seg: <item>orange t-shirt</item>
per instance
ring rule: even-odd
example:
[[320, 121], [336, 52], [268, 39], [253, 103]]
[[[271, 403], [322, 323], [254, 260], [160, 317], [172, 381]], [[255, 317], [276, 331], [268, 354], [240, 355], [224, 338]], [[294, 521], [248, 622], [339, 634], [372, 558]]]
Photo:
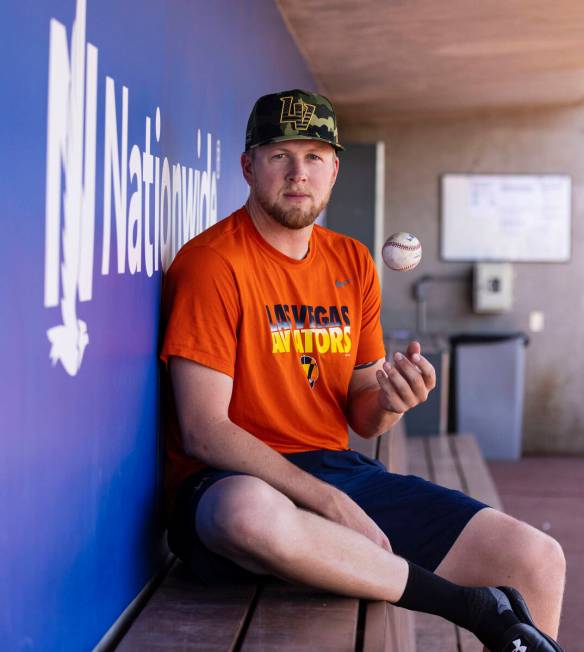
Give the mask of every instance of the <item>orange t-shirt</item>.
[[[282, 454], [318, 449], [343, 450], [349, 446], [346, 414], [348, 389], [354, 366], [379, 359], [385, 355], [380, 317], [380, 290], [374, 263], [364, 244], [315, 224], [306, 257], [300, 261], [288, 257], [267, 243], [256, 229], [244, 207], [188, 242], [178, 253], [164, 279], [162, 304], [164, 335], [161, 358], [166, 364], [170, 355], [184, 357], [233, 377], [233, 391], [228, 414], [232, 421]], [[205, 465], [184, 453], [168, 377], [164, 377], [164, 420], [167, 458], [166, 483], [170, 501], [182, 480]]]

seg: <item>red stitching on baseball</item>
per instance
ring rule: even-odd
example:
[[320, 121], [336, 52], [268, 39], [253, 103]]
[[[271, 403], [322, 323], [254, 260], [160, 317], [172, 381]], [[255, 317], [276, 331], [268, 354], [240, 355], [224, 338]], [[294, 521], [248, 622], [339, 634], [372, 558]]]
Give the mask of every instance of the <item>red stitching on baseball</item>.
[[388, 246], [394, 246], [402, 249], [414, 251], [420, 248], [420, 244], [416, 245], [406, 245], [401, 243], [395, 242], [389, 242], [385, 245]]
[[393, 268], [395, 272], [396, 271], [407, 271], [417, 266], [417, 263], [415, 263], [408, 266], [396, 268]]

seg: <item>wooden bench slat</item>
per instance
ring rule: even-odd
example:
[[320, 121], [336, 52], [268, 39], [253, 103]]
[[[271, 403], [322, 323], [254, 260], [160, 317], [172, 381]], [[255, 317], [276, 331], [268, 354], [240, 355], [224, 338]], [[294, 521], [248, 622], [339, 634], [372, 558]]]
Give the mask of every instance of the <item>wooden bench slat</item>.
[[416, 652], [415, 619], [415, 612], [396, 607], [393, 608], [394, 614], [395, 628], [397, 635], [398, 644], [396, 648], [397, 652]]
[[415, 652], [415, 638], [413, 612], [390, 605], [384, 602], [369, 602], [367, 606], [363, 644], [363, 652]]
[[427, 650], [433, 652], [458, 652], [458, 647], [456, 629], [454, 625], [444, 619], [434, 615], [422, 613], [416, 613], [416, 641], [417, 649], [421, 651]]
[[397, 609], [388, 608], [387, 603], [379, 601], [373, 601], [368, 603], [367, 608], [363, 644], [363, 652], [399, 652], [398, 633], [396, 629], [395, 617], [393, 612]]
[[426, 438], [420, 437], [407, 437], [406, 440], [407, 450], [408, 472], [414, 475], [427, 479], [431, 479], [431, 474], [428, 466], [425, 442]]
[[349, 429], [349, 447], [353, 450], [366, 455], [372, 458], [376, 457], [377, 440], [375, 438], [371, 439], [366, 439], [360, 436], [351, 429]]
[[205, 587], [196, 583], [180, 561], [172, 569], [115, 650], [126, 652], [177, 652], [182, 649], [197, 652], [225, 652], [233, 649], [256, 591], [256, 584], [234, 585], [222, 587]]
[[465, 629], [458, 628], [459, 642], [460, 652], [483, 652], [484, 648], [482, 644], [472, 633]]
[[368, 603], [367, 607], [363, 643], [363, 652], [398, 652], [397, 641], [397, 633], [394, 626], [394, 618], [392, 614], [392, 609], [388, 607], [387, 603], [379, 601], [373, 601]]
[[315, 589], [276, 582], [270, 582], [263, 589], [248, 628], [242, 648], [242, 652], [283, 652], [287, 650], [298, 652], [310, 652], [317, 650], [324, 652], [354, 652], [356, 638], [359, 600], [337, 596]]
[[393, 446], [393, 442], [396, 436], [400, 436], [398, 432], [394, 433], [392, 429], [391, 435], [382, 436], [379, 442], [377, 459], [382, 462], [388, 471], [400, 472], [404, 473], [403, 466], [401, 468], [394, 455], [392, 454]]
[[437, 484], [456, 490], [465, 491], [458, 471], [457, 463], [452, 453], [449, 440], [453, 437], [444, 436], [428, 437], [427, 446], [430, 454], [432, 469], [432, 480]]
[[383, 437], [380, 443], [380, 459], [391, 472], [407, 474], [408, 470], [408, 455], [406, 443], [406, 434], [403, 419], [401, 419], [392, 429], [389, 436]]
[[469, 494], [475, 498], [484, 502], [499, 510], [503, 508], [498, 492], [487, 467], [475, 438], [471, 435], [458, 435], [450, 438], [453, 449], [458, 458], [460, 468]]

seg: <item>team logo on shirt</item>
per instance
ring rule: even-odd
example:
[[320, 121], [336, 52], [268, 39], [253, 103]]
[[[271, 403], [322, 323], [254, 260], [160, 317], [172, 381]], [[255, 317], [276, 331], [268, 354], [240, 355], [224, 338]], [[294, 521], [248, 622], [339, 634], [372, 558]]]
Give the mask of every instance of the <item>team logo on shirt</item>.
[[273, 354], [299, 354], [300, 367], [312, 390], [320, 375], [319, 365], [316, 358], [308, 354], [342, 354], [348, 357], [352, 348], [350, 319], [348, 305], [334, 306], [283, 304], [264, 305], [271, 333]]
[[310, 387], [313, 388], [319, 376], [319, 370], [317, 361], [311, 356], [304, 355], [300, 357], [300, 363], [303, 369], [307, 379]]
[[276, 304], [265, 306], [272, 338], [272, 353], [289, 353], [293, 351], [300, 354], [320, 353], [349, 354], [352, 348], [351, 330], [348, 306], [326, 306]]

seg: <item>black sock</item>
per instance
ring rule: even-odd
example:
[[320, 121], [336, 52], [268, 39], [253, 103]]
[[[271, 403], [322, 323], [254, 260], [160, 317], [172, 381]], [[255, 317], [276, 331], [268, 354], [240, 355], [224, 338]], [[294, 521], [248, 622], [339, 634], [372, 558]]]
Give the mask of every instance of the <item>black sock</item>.
[[438, 615], [473, 632], [482, 643], [491, 650], [500, 649], [504, 632], [520, 621], [514, 613], [499, 602], [498, 597], [504, 595], [496, 589], [484, 587], [474, 588], [458, 586], [408, 561], [409, 573], [407, 582], [403, 595], [395, 605], [408, 609]]

